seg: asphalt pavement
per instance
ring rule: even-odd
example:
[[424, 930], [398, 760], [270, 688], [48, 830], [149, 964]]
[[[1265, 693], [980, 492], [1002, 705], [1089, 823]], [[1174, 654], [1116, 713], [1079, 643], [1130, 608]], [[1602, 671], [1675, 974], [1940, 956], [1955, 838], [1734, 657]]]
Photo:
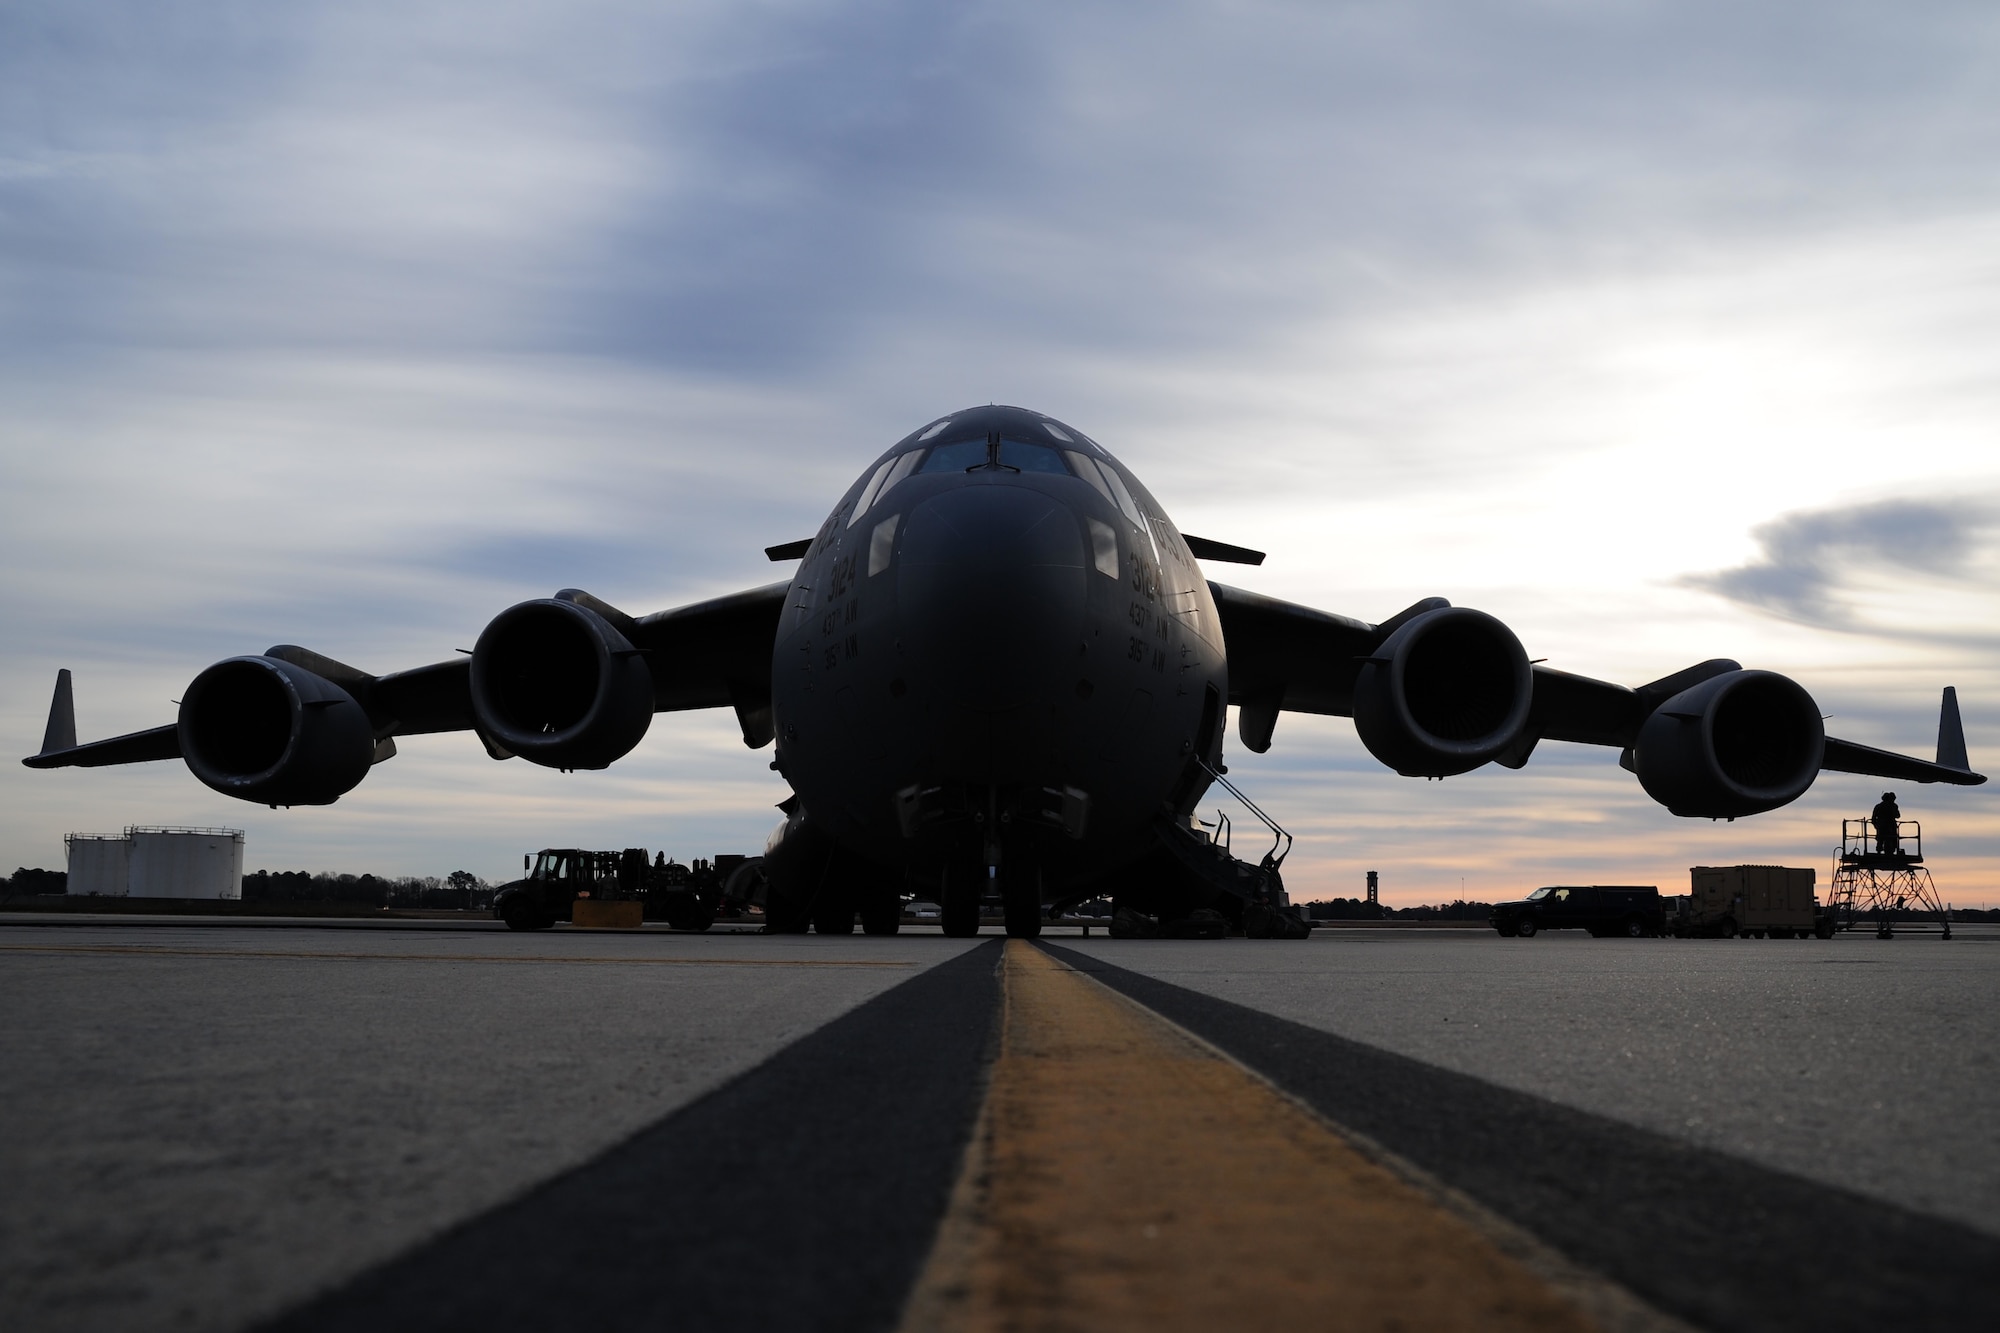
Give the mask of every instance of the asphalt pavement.
[[[559, 930], [531, 935], [415, 923], [403, 928], [71, 920], [1, 924], [0, 1326], [30, 1330], [441, 1327], [461, 1308], [483, 1327], [540, 1326], [594, 1290], [593, 1327], [648, 1327], [678, 1309], [698, 1327], [891, 1327], [974, 1122], [1000, 1002], [991, 949], [921, 931], [891, 939]], [[1876, 1297], [1944, 1328], [1989, 1291], [1966, 1272], [2000, 1266], [2000, 1090], [1991, 1059], [2000, 1022], [2000, 933], [1833, 941], [1505, 940], [1480, 932], [1326, 931], [1307, 941], [1118, 941], [1053, 934], [1053, 953], [1211, 1043], [1449, 1190], [1519, 1192], [1525, 1222], [1579, 1213], [1560, 1163], [1567, 1134], [1644, 1190], [1778, 1231], [1788, 1254], [1838, 1263], [1859, 1234], [1938, 1255], [1932, 1301], [1885, 1267]], [[1469, 1155], [1425, 1147], [1486, 1122], [1510, 1125], [1547, 1160], [1519, 1190]], [[1753, 1294], [1689, 1303], [1668, 1287], [1641, 1296], [1695, 1327], [1789, 1327]], [[1607, 1271], [1630, 1261], [1582, 1237], [1567, 1248]], [[683, 1299], [666, 1308], [645, 1294], [667, 1278]], [[452, 1298], [472, 1290], [512, 1293], [500, 1303]]]
[[19, 1330], [236, 1329], [270, 1316], [607, 1150], [841, 1015], [968, 947], [938, 938], [700, 936], [620, 933], [144, 926], [0, 927], [0, 1124], [0, 1327]]
[[1262, 941], [1063, 941], [1068, 947], [1159, 979], [1411, 1058], [2000, 1234], [2000, 930], [1960, 930], [1957, 937], [1845, 935], [1828, 941], [1595, 939], [1574, 930], [1506, 941], [1486, 931], [1323, 931], [1285, 951]]

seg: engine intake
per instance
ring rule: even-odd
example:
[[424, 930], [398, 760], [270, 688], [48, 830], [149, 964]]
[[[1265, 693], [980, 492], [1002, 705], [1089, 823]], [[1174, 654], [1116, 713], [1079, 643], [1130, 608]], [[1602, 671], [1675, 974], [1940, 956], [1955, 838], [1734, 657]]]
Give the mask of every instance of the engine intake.
[[560, 769], [603, 769], [631, 751], [646, 734], [655, 708], [651, 675], [642, 657], [619, 630], [594, 611], [566, 600], [544, 599], [519, 604], [501, 613], [485, 628], [475, 646], [469, 670], [473, 712], [482, 731], [494, 742], [531, 762]]
[[1532, 669], [1516, 636], [1497, 618], [1468, 608], [1448, 607], [1423, 613], [1397, 630], [1362, 667], [1354, 692], [1353, 715], [1359, 737], [1377, 759], [1406, 776], [1444, 777], [1469, 771], [1494, 759], [1516, 740], [1526, 723], [1533, 696]]
[[1732, 818], [1769, 811], [1799, 798], [1815, 781], [1823, 759], [1825, 734], [1817, 704], [1799, 684], [1784, 676], [1764, 671], [1740, 670], [1713, 677], [1667, 700], [1643, 724], [1634, 752], [1634, 768], [1645, 791], [1674, 814], [1693, 817]]
[[292, 663], [263, 656], [244, 656], [219, 662], [199, 674], [183, 694], [177, 725], [182, 754], [190, 770], [207, 786], [227, 796], [274, 805], [329, 805], [360, 782], [372, 763], [376, 744], [369, 718], [359, 703], [341, 687]]

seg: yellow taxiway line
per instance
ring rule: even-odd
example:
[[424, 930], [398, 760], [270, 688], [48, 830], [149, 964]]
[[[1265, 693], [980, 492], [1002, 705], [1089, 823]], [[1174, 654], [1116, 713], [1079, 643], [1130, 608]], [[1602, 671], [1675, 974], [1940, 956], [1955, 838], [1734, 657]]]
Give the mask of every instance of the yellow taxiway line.
[[1600, 1327], [1557, 1287], [1505, 1252], [1486, 1231], [1447, 1208], [1264, 1081], [1179, 1029], [1024, 941], [1009, 940], [1004, 957], [1005, 1017], [982, 1120], [939, 1238], [904, 1316], [904, 1333], [920, 1330], [1215, 1330], [1219, 1329], [1582, 1330]]

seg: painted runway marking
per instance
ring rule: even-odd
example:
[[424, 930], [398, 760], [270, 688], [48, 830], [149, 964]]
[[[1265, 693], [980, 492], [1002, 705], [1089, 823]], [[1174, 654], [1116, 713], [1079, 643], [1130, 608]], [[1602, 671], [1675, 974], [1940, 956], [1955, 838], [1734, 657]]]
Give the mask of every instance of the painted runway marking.
[[1001, 1042], [980, 1126], [939, 1239], [905, 1314], [903, 1329], [1130, 1328], [1382, 1328], [1582, 1330], [1597, 1327], [1547, 1283], [1503, 1253], [1488, 1237], [1385, 1168], [1272, 1087], [1160, 1018], [1022, 940], [1006, 944]]
[[[1246, 1066], [1364, 1145], [1371, 1144], [1500, 1224], [1498, 1238], [1526, 1237], [1543, 1253], [1523, 1255], [1609, 1328], [1639, 1330], [1674, 1326], [1815, 1333], [1986, 1328], [2000, 1302], [2000, 1238], [1965, 1226], [1353, 1041], [1045, 942], [1047, 952]], [[1809, 1281], [1773, 1281], [1773, 1273], [1803, 1273]]]
[[84, 954], [262, 959], [297, 959], [341, 961], [543, 963], [654, 966], [774, 967], [916, 969], [918, 962], [867, 960], [697, 958], [622, 958], [534, 955], [410, 954], [181, 948], [165, 946], [128, 945], [0, 944], [0, 951], [45, 954]]

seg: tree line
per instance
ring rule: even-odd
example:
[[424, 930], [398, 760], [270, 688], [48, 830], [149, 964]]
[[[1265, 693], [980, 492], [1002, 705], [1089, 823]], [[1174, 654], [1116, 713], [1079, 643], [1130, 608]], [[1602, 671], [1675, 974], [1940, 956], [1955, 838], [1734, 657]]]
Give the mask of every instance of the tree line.
[[465, 870], [454, 871], [443, 877], [380, 877], [368, 874], [257, 871], [243, 875], [242, 897], [245, 902], [350, 902], [382, 907], [473, 910], [490, 907], [495, 886]]
[[1474, 901], [1454, 900], [1448, 904], [1396, 908], [1355, 898], [1336, 898], [1309, 902], [1305, 906], [1305, 912], [1311, 920], [1329, 920], [1412, 919], [1417, 920], [1467, 920], [1486, 921], [1492, 911], [1492, 904]]
[[[479, 910], [490, 907], [495, 886], [468, 871], [458, 870], [442, 877], [385, 877], [327, 872], [275, 872], [260, 869], [242, 877], [242, 899], [247, 902], [349, 902], [384, 907]], [[61, 895], [67, 892], [67, 872], [20, 867], [3, 882], [7, 897]]]

